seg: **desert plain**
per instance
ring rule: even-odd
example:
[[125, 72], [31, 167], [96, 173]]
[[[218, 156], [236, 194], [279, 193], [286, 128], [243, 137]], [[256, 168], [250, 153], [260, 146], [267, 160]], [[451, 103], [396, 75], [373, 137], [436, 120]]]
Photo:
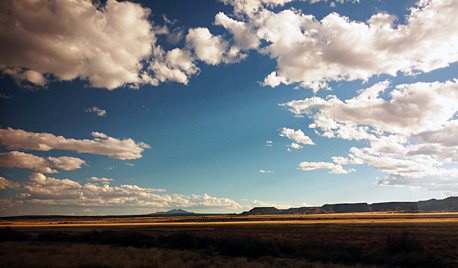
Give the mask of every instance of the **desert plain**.
[[79, 217], [75, 216], [17, 217], [0, 219], [0, 267], [7, 267], [458, 267], [458, 213], [424, 213], [373, 212], [365, 213], [262, 215], [202, 215], [172, 216], [127, 216]]

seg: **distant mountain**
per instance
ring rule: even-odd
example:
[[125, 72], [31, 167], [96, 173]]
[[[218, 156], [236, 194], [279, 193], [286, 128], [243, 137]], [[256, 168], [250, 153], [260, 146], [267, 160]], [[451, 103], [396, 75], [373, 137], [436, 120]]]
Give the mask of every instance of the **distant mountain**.
[[351, 203], [327, 204], [320, 207], [304, 207], [284, 209], [278, 209], [274, 207], [256, 207], [247, 212], [241, 213], [244, 215], [276, 214], [308, 214], [331, 213], [371, 212], [382, 212], [386, 211], [405, 212], [458, 212], [458, 197], [450, 197], [440, 200], [433, 199], [424, 201], [410, 202], [388, 202], [368, 204], [366, 203]]
[[151, 213], [150, 215], [191, 215], [196, 213], [186, 211], [182, 209], [173, 209], [168, 211], [162, 212]]

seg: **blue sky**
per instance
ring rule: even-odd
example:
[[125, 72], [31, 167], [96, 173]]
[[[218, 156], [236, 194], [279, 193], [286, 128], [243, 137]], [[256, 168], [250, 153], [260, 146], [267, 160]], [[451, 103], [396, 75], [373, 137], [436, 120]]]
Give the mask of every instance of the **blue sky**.
[[458, 4], [451, 0], [407, 1], [304, 1], [282, 0], [166, 1], [103, 2], [97, 6], [89, 1], [33, 2], [25, 1], [4, 1], [0, 6], [0, 92], [0, 215], [38, 214], [136, 214], [179, 208], [200, 212], [240, 212], [256, 206], [286, 207], [348, 202], [371, 202], [441, 198], [458, 193], [458, 147], [457, 140], [458, 83], [457, 78]]

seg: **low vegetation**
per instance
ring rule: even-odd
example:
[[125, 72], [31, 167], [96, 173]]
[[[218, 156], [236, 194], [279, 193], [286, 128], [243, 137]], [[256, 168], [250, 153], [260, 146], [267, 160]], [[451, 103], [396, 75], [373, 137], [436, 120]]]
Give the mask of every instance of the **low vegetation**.
[[[13, 241], [25, 241], [31, 246], [40, 244], [52, 248], [61, 245], [80, 250], [102, 245], [106, 247], [99, 247], [106, 252], [114, 251], [105, 255], [114, 256], [121, 248], [140, 254], [158, 254], [162, 256], [166, 254], [178, 254], [183, 263], [172, 266], [155, 258], [143, 257], [143, 261], [132, 263], [133, 267], [201, 267], [212, 266], [211, 262], [228, 262], [223, 265], [237, 267], [235, 263], [245, 262], [243, 266], [247, 268], [251, 265], [274, 266], [282, 262], [284, 267], [295, 264], [335, 264], [355, 266], [364, 265], [411, 267], [442, 267], [447, 265], [441, 260], [429, 253], [424, 251], [420, 241], [407, 233], [387, 236], [385, 241], [378, 246], [363, 247], [350, 243], [337, 242], [332, 240], [326, 241], [302, 241], [286, 239], [278, 240], [248, 236], [225, 236], [215, 237], [184, 232], [173, 233], [162, 235], [152, 235], [138, 232], [96, 231], [78, 233], [62, 232], [51, 232], [25, 233], [9, 228], [2, 228], [0, 232], [0, 239], [4, 248], [0, 253], [0, 267], [13, 267], [14, 262], [7, 258], [8, 252], [5, 248], [5, 243]], [[114, 266], [98, 259], [93, 263], [86, 267], [110, 267]], [[203, 259], [205, 263], [188, 262], [188, 259]], [[266, 263], [265, 258], [272, 258]], [[63, 252], [61, 258], [65, 258]], [[152, 262], [148, 265], [144, 262]]]

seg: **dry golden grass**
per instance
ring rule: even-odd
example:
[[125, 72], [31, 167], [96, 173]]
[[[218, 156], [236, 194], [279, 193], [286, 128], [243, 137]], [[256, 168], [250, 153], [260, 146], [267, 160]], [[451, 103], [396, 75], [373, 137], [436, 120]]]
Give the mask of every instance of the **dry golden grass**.
[[57, 218], [53, 219], [9, 220], [0, 220], [0, 227], [81, 227], [85, 226], [92, 227], [103, 226], [107, 227], [114, 226], [131, 226], [135, 227], [144, 226], [190, 226], [201, 225], [205, 226], [220, 225], [294, 225], [321, 224], [388, 224], [411, 223], [458, 223], [458, 213], [402, 213], [379, 212], [375, 213], [351, 213], [329, 214], [316, 214], [296, 215], [292, 214], [278, 215], [256, 215], [242, 216], [238, 215], [230, 216], [223, 215], [219, 216], [183, 216], [161, 217], [142, 217], [84, 218], [75, 218], [67, 219]]

